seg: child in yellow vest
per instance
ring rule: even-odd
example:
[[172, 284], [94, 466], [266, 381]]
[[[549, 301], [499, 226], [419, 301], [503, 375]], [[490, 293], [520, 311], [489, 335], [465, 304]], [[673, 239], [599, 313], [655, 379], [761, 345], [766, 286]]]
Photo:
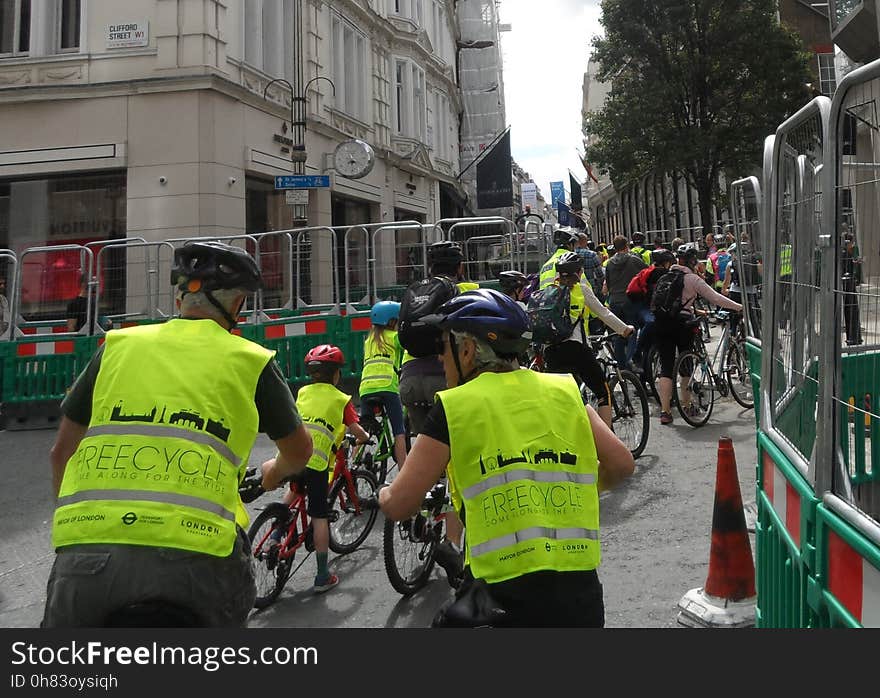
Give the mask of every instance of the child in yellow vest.
[[[330, 345], [319, 345], [308, 352], [305, 358], [306, 368], [312, 382], [302, 387], [297, 394], [297, 407], [305, 427], [311, 432], [313, 443], [313, 454], [303, 474], [303, 479], [307, 497], [307, 512], [310, 517], [317, 563], [317, 572], [313, 588], [316, 593], [327, 592], [339, 583], [338, 577], [330, 573], [328, 567], [329, 533], [328, 517], [329, 513], [328, 496], [331, 463], [347, 428], [356, 438], [358, 443], [366, 443], [370, 437], [359, 424], [359, 419], [349, 396], [338, 389], [344, 357], [340, 348]], [[279, 544], [285, 531], [275, 530], [269, 540]], [[294, 500], [292, 485], [282, 501], [288, 505]]]
[[372, 417], [372, 406], [370, 402], [381, 402], [391, 425], [394, 443], [394, 457], [400, 469], [406, 456], [405, 429], [402, 404], [400, 398], [398, 373], [401, 367], [403, 356], [403, 351], [396, 331], [400, 308], [400, 303], [389, 301], [380, 301], [371, 308], [372, 327], [364, 343], [364, 365], [359, 390], [361, 402], [361, 419]]

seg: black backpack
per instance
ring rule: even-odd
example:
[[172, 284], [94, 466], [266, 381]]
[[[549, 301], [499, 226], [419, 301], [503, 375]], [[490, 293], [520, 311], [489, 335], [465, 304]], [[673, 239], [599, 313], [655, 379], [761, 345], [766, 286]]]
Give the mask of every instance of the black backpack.
[[651, 300], [650, 308], [656, 320], [665, 320], [678, 317], [683, 308], [682, 297], [684, 286], [685, 272], [677, 269], [671, 269], [657, 280]]
[[531, 294], [527, 307], [527, 311], [533, 344], [554, 345], [567, 340], [573, 333], [576, 323], [572, 321], [570, 313], [571, 299], [571, 287], [554, 283]]
[[404, 291], [399, 313], [398, 330], [398, 337], [401, 344], [413, 357], [421, 358], [438, 354], [439, 341], [443, 332], [437, 327], [424, 324], [421, 320], [426, 316], [434, 314], [440, 306], [458, 294], [458, 289], [455, 283], [446, 277], [436, 276], [413, 283]]

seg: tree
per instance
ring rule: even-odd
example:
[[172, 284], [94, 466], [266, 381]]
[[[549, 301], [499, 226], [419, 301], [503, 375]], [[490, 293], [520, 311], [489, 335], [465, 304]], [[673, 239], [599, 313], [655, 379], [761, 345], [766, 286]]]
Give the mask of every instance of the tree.
[[619, 189], [652, 171], [680, 171], [697, 193], [705, 232], [711, 232], [713, 203], [718, 195], [719, 174], [724, 170], [739, 176], [760, 163], [764, 137], [810, 99], [808, 59], [798, 36], [777, 22], [775, 0], [602, 0], [603, 38], [595, 37], [593, 58], [598, 64], [598, 79], [613, 84], [603, 109], [588, 114], [584, 123], [593, 143], [588, 148], [587, 159], [607, 171]]

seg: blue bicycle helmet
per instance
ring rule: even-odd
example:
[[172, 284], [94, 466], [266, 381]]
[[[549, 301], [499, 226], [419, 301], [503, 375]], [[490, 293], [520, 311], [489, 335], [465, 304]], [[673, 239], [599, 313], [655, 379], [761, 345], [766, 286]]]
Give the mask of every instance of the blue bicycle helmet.
[[401, 305], [400, 303], [391, 301], [380, 301], [371, 307], [371, 323], [375, 325], [385, 326], [389, 324], [391, 320], [398, 319]]
[[531, 338], [528, 317], [523, 309], [509, 297], [493, 289], [480, 289], [466, 292], [448, 301], [438, 308], [437, 313], [423, 318], [424, 323], [434, 325], [446, 330], [466, 332], [486, 342], [501, 358], [513, 358], [526, 349]]

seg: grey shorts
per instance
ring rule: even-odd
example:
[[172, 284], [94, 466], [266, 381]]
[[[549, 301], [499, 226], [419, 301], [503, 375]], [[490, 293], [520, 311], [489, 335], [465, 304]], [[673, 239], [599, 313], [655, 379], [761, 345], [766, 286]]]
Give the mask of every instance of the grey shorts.
[[41, 627], [102, 627], [109, 614], [129, 605], [160, 600], [180, 606], [196, 614], [207, 627], [244, 627], [256, 595], [250, 545], [244, 531], [239, 528], [232, 554], [224, 558], [177, 549], [115, 544], [94, 544], [59, 547], [48, 581], [46, 606]]
[[414, 435], [423, 432], [425, 419], [434, 402], [434, 396], [438, 392], [447, 388], [445, 376], [427, 375], [405, 375], [400, 379], [399, 386], [400, 398], [409, 418], [411, 431]]

